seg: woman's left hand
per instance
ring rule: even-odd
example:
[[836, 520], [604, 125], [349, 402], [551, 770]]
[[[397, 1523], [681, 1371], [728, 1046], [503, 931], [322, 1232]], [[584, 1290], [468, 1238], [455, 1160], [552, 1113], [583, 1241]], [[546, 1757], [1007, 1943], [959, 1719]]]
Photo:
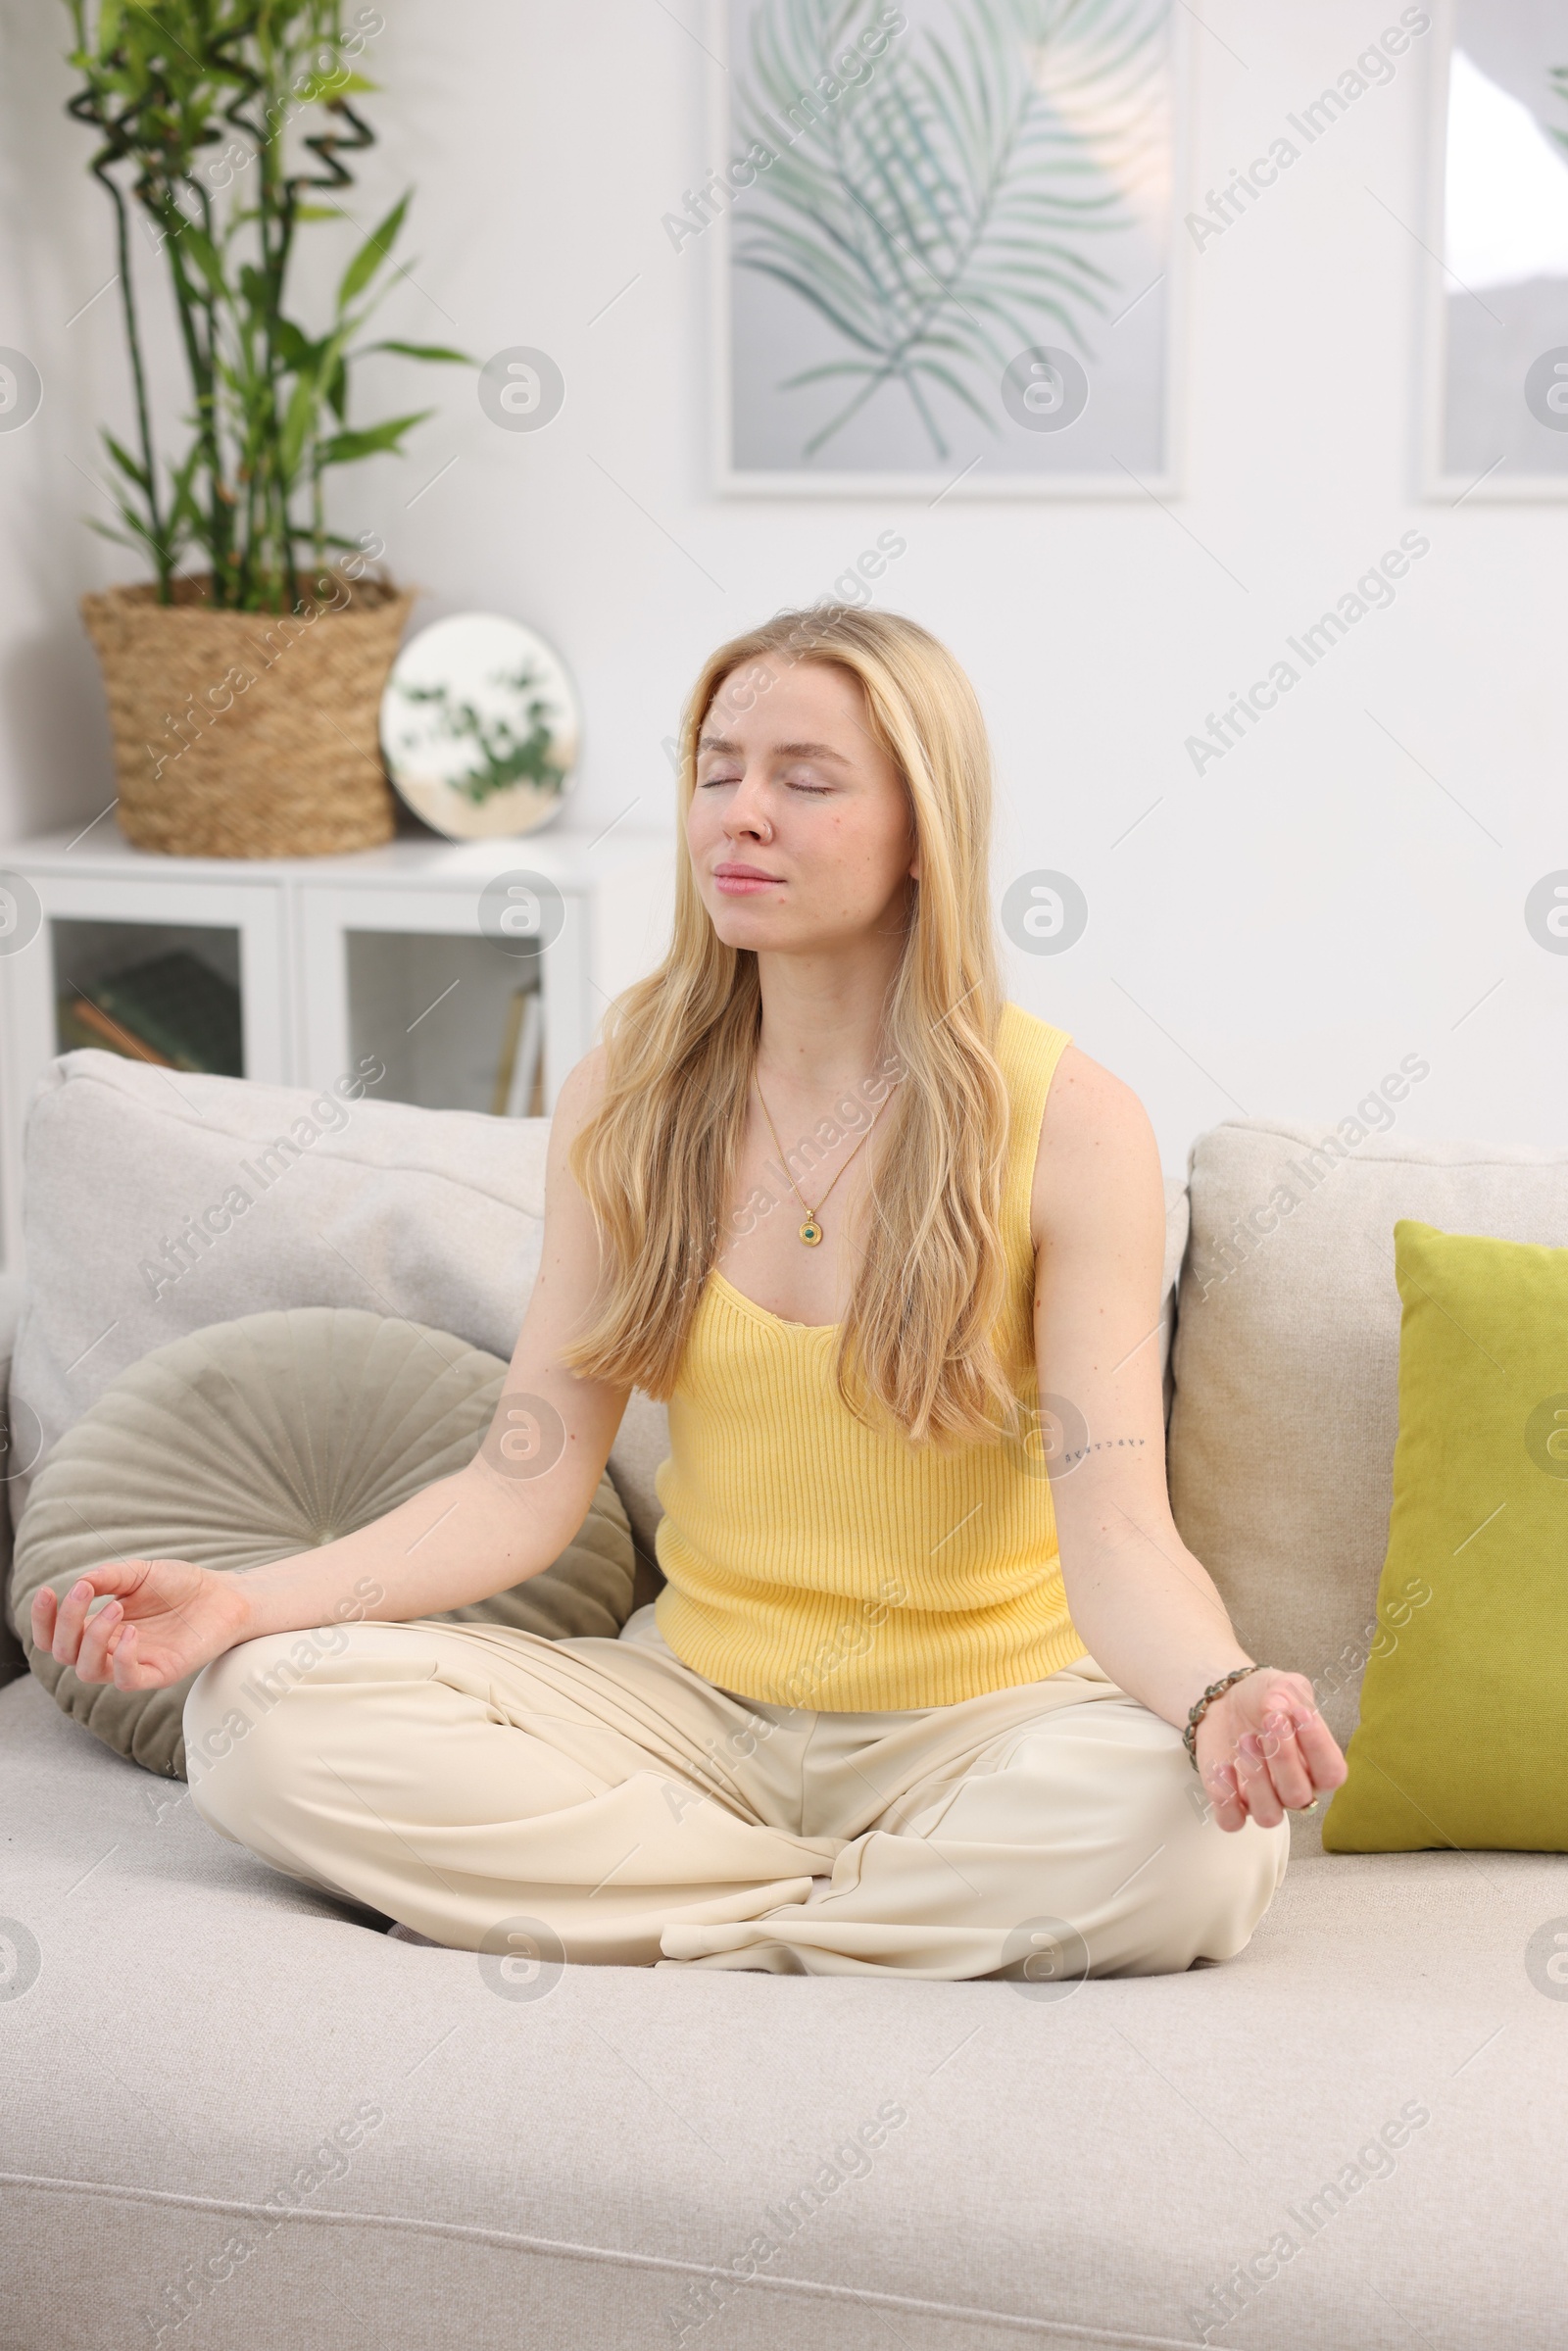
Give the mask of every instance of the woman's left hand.
[[1264, 1668], [1248, 1675], [1209, 1705], [1199, 1726], [1195, 1744], [1200, 1776], [1218, 1827], [1230, 1833], [1242, 1829], [1250, 1817], [1265, 1829], [1280, 1824], [1287, 1809], [1304, 1808], [1345, 1782], [1348, 1768], [1343, 1754], [1319, 1713], [1309, 1680], [1299, 1674]]

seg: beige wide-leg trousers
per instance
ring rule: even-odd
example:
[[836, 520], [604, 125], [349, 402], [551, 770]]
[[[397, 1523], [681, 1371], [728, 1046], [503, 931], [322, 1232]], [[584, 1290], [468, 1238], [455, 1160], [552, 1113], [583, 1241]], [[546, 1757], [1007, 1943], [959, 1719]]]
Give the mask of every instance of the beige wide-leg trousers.
[[1165, 1973], [1227, 1958], [1244, 1947], [1285, 1874], [1289, 1825], [1224, 1834], [1213, 1824], [1175, 1729], [1118, 1689], [1089, 1657], [1044, 1680], [940, 1708], [842, 1714], [753, 1702], [718, 1690], [672, 1655], [645, 1607], [618, 1639], [547, 1640], [492, 1626], [368, 1621], [241, 1642], [200, 1673], [183, 1709], [191, 1796], [204, 1819], [276, 1868], [458, 1948], [603, 1963], [1070, 1984], [1088, 1975]]

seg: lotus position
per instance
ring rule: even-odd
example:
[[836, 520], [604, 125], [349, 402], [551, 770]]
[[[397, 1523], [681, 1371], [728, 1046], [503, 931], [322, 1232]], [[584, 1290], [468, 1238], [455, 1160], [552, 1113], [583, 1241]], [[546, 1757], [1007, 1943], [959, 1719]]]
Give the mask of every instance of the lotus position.
[[[893, 614], [787, 614], [719, 649], [701, 674], [684, 717], [673, 943], [659, 969], [615, 999], [603, 1037], [563, 1084], [551, 1125], [542, 1256], [494, 1427], [473, 1462], [367, 1527], [297, 1557], [232, 1574], [168, 1561], [114, 1562], [34, 1606], [33, 1639], [85, 1680], [140, 1690], [194, 1678], [183, 1712], [193, 1801], [213, 1827], [279, 1870], [443, 1945], [532, 1959], [948, 1979], [1150, 1974], [1225, 1960], [1245, 1946], [1285, 1873], [1291, 1809], [1340, 1785], [1346, 1766], [1301, 1673], [1248, 1655], [1167, 1504], [1159, 1335], [1165, 1214], [1151, 1123], [1125, 1085], [1002, 993], [990, 893], [990, 751], [971, 684], [929, 633]], [[634, 1385], [669, 1405], [656, 1553], [665, 1584], [612, 1641], [437, 1621], [546, 1569], [585, 1519]]]

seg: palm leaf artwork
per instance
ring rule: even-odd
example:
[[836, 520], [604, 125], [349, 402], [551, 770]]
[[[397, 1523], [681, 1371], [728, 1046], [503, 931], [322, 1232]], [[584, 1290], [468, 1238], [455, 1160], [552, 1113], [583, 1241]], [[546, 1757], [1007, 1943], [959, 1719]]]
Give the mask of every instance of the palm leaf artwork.
[[891, 15], [873, 0], [760, 0], [751, 18], [747, 70], [737, 75], [736, 131], [775, 156], [737, 205], [733, 264], [789, 287], [829, 329], [840, 351], [781, 381], [780, 392], [833, 381], [847, 396], [803, 444], [807, 458], [824, 448], [876, 395], [893, 386], [912, 405], [937, 459], [951, 455], [938, 412], [943, 393], [996, 433], [999, 378], [1019, 353], [1054, 333], [1093, 360], [1085, 318], [1111, 315], [1134, 293], [1095, 254], [1096, 241], [1139, 225], [1138, 193], [1165, 168], [1163, 74], [1170, 0], [949, 0], [892, 38], [870, 69], [830, 99], [835, 60]]

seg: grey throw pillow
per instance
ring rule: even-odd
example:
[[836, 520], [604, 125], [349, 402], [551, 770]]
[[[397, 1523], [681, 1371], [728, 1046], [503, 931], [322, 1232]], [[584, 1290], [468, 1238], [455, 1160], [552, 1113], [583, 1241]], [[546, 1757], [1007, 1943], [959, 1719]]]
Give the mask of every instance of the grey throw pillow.
[[[296, 1554], [366, 1525], [467, 1462], [479, 1448], [505, 1386], [506, 1365], [439, 1329], [349, 1308], [311, 1307], [259, 1313], [212, 1326], [159, 1348], [123, 1371], [55, 1446], [34, 1480], [18, 1532], [11, 1613], [34, 1673], [70, 1715], [112, 1747], [157, 1773], [185, 1776], [181, 1714], [190, 1680], [140, 1693], [86, 1683], [30, 1644], [30, 1601], [45, 1583], [61, 1595], [85, 1569], [111, 1557], [172, 1557], [227, 1572]], [[626, 1514], [607, 1474], [572, 1543], [547, 1571], [515, 1588], [448, 1612], [449, 1620], [507, 1625], [550, 1639], [616, 1635], [633, 1607], [634, 1548]]]

